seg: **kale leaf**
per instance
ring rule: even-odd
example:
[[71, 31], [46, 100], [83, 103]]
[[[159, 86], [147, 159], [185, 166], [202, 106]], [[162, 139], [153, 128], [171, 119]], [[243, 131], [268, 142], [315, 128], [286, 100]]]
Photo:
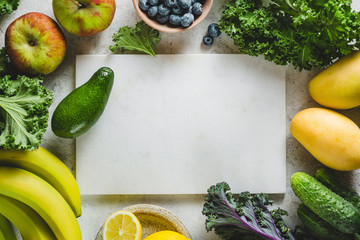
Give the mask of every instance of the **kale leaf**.
[[12, 13], [12, 12], [18, 8], [20, 0], [0, 0], [0, 16], [3, 15]]
[[6, 52], [6, 51], [5, 47], [4, 47], [0, 49], [0, 77], [4, 77], [6, 75], [10, 75], [14, 77], [18, 76], [16, 75], [21, 75], [21, 73], [11, 62]]
[[134, 51], [138, 51], [155, 56], [155, 52], [154, 49], [156, 44], [161, 40], [161, 36], [159, 31], [154, 29], [149, 26], [142, 20], [137, 23], [135, 29], [128, 26], [121, 27], [118, 32], [114, 34], [112, 40], [116, 43], [110, 46], [110, 50], [113, 52], [119, 51], [123, 52], [127, 50]]
[[300, 70], [304, 69], [309, 70], [313, 67], [324, 67], [329, 65], [335, 60], [351, 52], [359, 49], [360, 43], [360, 13], [351, 9], [351, 0], [272, 0], [266, 7], [261, 0], [229, 0], [226, 4], [219, 25], [220, 29], [233, 39], [235, 44], [239, 47], [240, 52], [253, 56], [263, 55], [265, 59], [273, 62], [279, 65], [286, 65], [290, 63]]
[[10, 150], [32, 150], [37, 149], [48, 126], [49, 108], [53, 101], [53, 93], [41, 85], [43, 81], [42, 77], [35, 77], [19, 76], [13, 81], [9, 75], [0, 78], [0, 147]]
[[205, 202], [202, 213], [207, 217], [206, 222], [206, 227], [207, 231], [215, 230], [215, 233], [220, 236], [222, 240], [253, 239], [263, 239], [282, 240], [286, 239], [293, 240], [295, 239], [290, 230], [283, 221], [282, 216], [287, 215], [286, 211], [279, 208], [271, 211], [266, 207], [272, 204], [272, 201], [267, 194], [257, 194], [253, 195], [248, 192], [241, 193], [236, 199], [230, 191], [230, 187], [225, 181], [212, 186], [208, 189], [208, 193], [205, 198]]

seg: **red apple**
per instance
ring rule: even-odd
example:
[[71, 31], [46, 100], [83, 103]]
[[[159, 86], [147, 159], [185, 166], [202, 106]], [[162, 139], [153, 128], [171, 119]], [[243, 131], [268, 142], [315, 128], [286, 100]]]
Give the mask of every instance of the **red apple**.
[[53, 0], [53, 10], [56, 18], [60, 25], [69, 32], [75, 35], [85, 37], [94, 35], [104, 30], [109, 27], [113, 19], [115, 13], [116, 7], [115, 0]]
[[11, 23], [8, 27], [5, 34], [5, 45], [6, 51], [12, 63], [23, 73], [31, 75], [42, 74], [46, 75], [54, 71], [64, 59], [66, 48], [66, 40], [57, 23], [51, 18], [44, 14], [36, 12], [31, 12], [21, 16]]

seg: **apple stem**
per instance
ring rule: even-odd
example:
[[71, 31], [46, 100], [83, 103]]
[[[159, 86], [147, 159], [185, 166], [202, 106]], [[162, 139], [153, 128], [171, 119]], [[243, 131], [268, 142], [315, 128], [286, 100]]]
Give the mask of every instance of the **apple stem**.
[[83, 4], [82, 5], [79, 1], [75, 1], [75, 3], [78, 7], [79, 9], [84, 7]]
[[35, 44], [35, 42], [34, 41], [30, 41], [28, 42], [30, 46], [34, 46]]

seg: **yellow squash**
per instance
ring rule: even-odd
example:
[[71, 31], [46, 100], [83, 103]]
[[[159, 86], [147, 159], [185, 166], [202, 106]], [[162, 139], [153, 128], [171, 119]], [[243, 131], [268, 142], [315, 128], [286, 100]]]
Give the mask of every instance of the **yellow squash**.
[[354, 52], [342, 58], [316, 76], [309, 82], [309, 93], [314, 100], [323, 106], [338, 109], [348, 109], [356, 107], [360, 105], [360, 52]]
[[291, 133], [315, 158], [325, 165], [331, 168], [342, 171], [350, 171], [360, 168], [360, 129], [352, 120], [341, 114], [331, 110], [319, 108], [308, 108], [296, 114], [291, 121], [290, 128]]

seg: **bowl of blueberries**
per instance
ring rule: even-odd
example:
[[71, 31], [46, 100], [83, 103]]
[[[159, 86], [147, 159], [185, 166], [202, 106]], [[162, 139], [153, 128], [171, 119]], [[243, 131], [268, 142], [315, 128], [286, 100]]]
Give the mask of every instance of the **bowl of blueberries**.
[[162, 32], [171, 33], [176, 33], [184, 31], [192, 28], [199, 24], [207, 15], [209, 12], [213, 3], [213, 0], [133, 0], [134, 7], [142, 20], [146, 23], [153, 28], [158, 30]]

